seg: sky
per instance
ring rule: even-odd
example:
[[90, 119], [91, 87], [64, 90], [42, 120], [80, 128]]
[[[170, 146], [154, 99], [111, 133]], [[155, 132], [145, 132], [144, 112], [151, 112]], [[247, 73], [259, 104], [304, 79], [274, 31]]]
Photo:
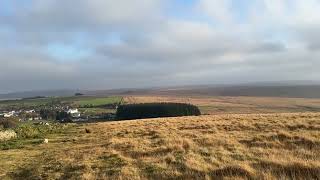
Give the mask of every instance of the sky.
[[19, 91], [59, 89], [83, 89], [92, 90], [97, 89], [138, 88], [160, 86], [170, 86], [202, 84], [224, 84], [273, 81], [300, 80], [314, 81], [320, 79], [320, 35], [320, 0], [133, 0], [0, 0], [0, 93]]

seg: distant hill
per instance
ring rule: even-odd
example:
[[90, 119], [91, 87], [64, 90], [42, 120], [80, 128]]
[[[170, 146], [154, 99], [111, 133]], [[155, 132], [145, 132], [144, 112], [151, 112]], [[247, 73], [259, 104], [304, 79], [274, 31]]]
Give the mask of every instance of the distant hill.
[[0, 94], [0, 99], [16, 99], [29, 98], [38, 97], [43, 96], [41, 97], [54, 96], [71, 96], [75, 94], [76, 92], [76, 90], [45, 90], [41, 91], [33, 91], [17, 92], [4, 94]]
[[296, 85], [285, 84], [287, 85], [273, 84], [270, 83], [266, 84], [259, 84], [237, 85], [212, 85], [190, 86], [186, 86], [163, 88], [135, 89], [124, 89], [100, 91], [91, 91], [87, 94], [96, 95], [163, 95], [186, 96], [246, 96], [269, 97], [278, 97], [301, 98], [320, 98], [320, 85], [307, 85], [302, 84]]
[[13, 93], [4, 94], [0, 94], [0, 99], [12, 99], [27, 98], [39, 96], [72, 96], [80, 92], [85, 95], [94, 96], [104, 96], [117, 95], [121, 96], [132, 95], [164, 95], [187, 96], [247, 96], [270, 97], [280, 97], [303, 98], [320, 98], [320, 84], [312, 84], [309, 82], [290, 83], [280, 82], [273, 83], [269, 82], [267, 83], [244, 84], [238, 85], [199, 85], [185, 86], [169, 87], [165, 88], [161, 87], [153, 88], [135, 89], [125, 88], [121, 89], [101, 90], [60, 90], [38, 91], [17, 92]]
[[168, 95], [195, 95], [216, 96], [247, 96], [270, 97], [280, 97], [303, 98], [320, 98], [320, 85], [297, 85], [275, 86], [271, 85], [251, 86], [244, 86], [238, 85], [240, 86], [232, 86], [210, 87], [199, 87], [201, 88], [194, 87], [175, 89], [165, 89], [150, 91], [151, 94]]

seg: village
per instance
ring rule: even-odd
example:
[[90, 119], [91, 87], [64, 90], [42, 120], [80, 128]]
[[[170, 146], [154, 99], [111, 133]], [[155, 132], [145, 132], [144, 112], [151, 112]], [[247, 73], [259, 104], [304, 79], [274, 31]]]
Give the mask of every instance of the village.
[[[19, 109], [21, 110], [1, 111], [0, 112], [0, 118], [17, 118], [20, 122], [29, 121], [46, 120], [50, 120], [49, 117], [51, 116], [47, 115], [50, 113], [53, 114], [53, 112], [46, 111], [42, 109], [41, 110], [29, 109], [31, 110]], [[57, 111], [56, 114], [65, 114], [65, 116], [60, 116], [60, 118], [57, 116], [55, 120], [65, 121], [67, 119], [65, 118], [70, 118], [72, 120], [77, 121], [86, 120], [89, 118], [87, 117], [81, 116], [81, 112], [76, 108], [65, 108], [67, 109]]]
[[[92, 104], [78, 105], [71, 101], [62, 101], [54, 99], [50, 100], [46, 100], [46, 103], [40, 104], [27, 104], [21, 103], [20, 105], [12, 104], [8, 105], [0, 106], [0, 121], [4, 119], [12, 119], [20, 122], [37, 121], [54, 121], [63, 123], [68, 122], [83, 122], [92, 121], [111, 120], [115, 119], [115, 111], [117, 106], [113, 105], [104, 105], [100, 108], [96, 108]], [[30, 102], [29, 98], [28, 100], [24, 102]]]

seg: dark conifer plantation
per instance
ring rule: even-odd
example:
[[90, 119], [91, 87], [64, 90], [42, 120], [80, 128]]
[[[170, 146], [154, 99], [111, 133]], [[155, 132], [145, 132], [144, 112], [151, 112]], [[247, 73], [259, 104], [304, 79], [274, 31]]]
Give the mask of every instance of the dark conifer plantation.
[[136, 104], [122, 105], [118, 107], [117, 112], [117, 119], [122, 120], [143, 119], [147, 118], [168, 117], [189, 116], [196, 116], [201, 115], [201, 113], [198, 107], [190, 104], [176, 103], [145, 103], [143, 104]]

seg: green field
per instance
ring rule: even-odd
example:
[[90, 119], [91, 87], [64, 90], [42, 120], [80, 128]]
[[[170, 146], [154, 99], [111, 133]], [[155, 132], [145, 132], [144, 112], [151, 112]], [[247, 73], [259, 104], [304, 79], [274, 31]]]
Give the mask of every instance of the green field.
[[98, 108], [79, 108], [79, 111], [87, 115], [93, 115], [102, 114], [111, 113], [115, 113], [116, 110], [114, 109]]
[[20, 106], [32, 106], [43, 105], [49, 103], [54, 98], [43, 98], [41, 99], [31, 99], [23, 100], [25, 99], [19, 100], [10, 100], [0, 101], [0, 106], [15, 106], [13, 105]]
[[102, 98], [97, 98], [83, 99], [76, 101], [75, 100], [75, 104], [82, 106], [87, 105], [97, 106], [109, 104], [119, 103], [122, 99], [121, 97], [104, 97]]
[[10, 100], [0, 101], [0, 108], [11, 106], [18, 107], [16, 108], [23, 107], [25, 108], [30, 107], [41, 106], [46, 105], [52, 103], [52, 104], [61, 103], [67, 103], [72, 104], [76, 106], [81, 106], [88, 105], [97, 106], [110, 104], [119, 103], [122, 99], [122, 97], [101, 97], [81, 96], [71, 96], [69, 97], [53, 97], [34, 99], [28, 99], [14, 100]]

